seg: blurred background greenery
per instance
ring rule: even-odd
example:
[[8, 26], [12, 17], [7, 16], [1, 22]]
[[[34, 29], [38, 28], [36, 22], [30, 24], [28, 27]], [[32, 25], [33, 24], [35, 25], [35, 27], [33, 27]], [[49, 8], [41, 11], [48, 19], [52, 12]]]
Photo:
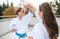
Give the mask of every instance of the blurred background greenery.
[[[0, 5], [0, 17], [1, 15], [0, 19], [13, 17], [17, 17], [14, 15], [16, 15], [15, 10], [16, 6], [15, 8], [13, 2], [11, 2], [10, 6], [8, 1], [9, 0], [7, 0], [7, 4], [3, 3], [4, 4]], [[60, 17], [60, 0], [54, 0], [53, 2], [49, 2], [52, 4], [53, 8], [54, 11], [57, 17]], [[26, 10], [25, 12], [27, 12]], [[10, 17], [7, 17], [8, 16]]]

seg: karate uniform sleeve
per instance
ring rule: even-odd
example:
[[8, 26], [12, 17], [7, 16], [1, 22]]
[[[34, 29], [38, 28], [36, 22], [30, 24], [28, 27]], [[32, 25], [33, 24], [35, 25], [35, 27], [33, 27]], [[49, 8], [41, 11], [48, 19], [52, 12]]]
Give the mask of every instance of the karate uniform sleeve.
[[10, 25], [11, 26], [9, 26], [11, 30], [14, 28], [16, 28], [16, 25], [14, 21], [12, 20], [11, 19]]
[[32, 31], [31, 35], [33, 38], [34, 39], [45, 39], [44, 36], [43, 32], [40, 30], [38, 25], [35, 25]]
[[24, 21], [27, 25], [29, 23], [33, 16], [33, 13], [29, 12], [28, 14], [24, 16]]

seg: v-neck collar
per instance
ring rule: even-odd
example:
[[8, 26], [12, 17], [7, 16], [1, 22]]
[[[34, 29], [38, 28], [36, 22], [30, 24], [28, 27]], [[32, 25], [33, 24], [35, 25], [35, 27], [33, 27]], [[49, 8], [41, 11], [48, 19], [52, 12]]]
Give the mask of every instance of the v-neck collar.
[[20, 21], [22, 21], [23, 17], [20, 19], [17, 17], [16, 18]]

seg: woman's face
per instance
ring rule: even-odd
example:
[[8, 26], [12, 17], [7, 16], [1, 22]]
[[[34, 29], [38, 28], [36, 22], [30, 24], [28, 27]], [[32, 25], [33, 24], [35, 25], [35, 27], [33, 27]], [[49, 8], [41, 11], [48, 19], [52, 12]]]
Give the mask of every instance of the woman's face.
[[39, 15], [40, 18], [43, 18], [43, 11], [39, 11], [38, 15]]
[[21, 11], [18, 12], [19, 17], [20, 16], [23, 16], [24, 14], [24, 10], [22, 8]]

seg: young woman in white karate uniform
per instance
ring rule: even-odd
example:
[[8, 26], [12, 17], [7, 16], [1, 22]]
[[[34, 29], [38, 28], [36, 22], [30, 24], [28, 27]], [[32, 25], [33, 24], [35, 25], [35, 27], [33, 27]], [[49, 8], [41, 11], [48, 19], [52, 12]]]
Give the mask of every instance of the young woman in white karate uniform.
[[39, 11], [37, 17], [39, 18], [40, 22], [35, 25], [33, 29], [31, 34], [33, 35], [28, 37], [31, 39], [57, 39], [58, 35], [58, 26], [53, 12], [52, 9], [51, 5], [49, 3], [45, 2], [46, 3], [42, 3], [39, 7]]
[[29, 11], [28, 14], [24, 16], [22, 15], [24, 15], [24, 11], [23, 8], [18, 8], [17, 12], [16, 10], [17, 17], [12, 19], [10, 25], [11, 30], [15, 33], [14, 34], [12, 38], [13, 39], [29, 39], [27, 38], [28, 34], [28, 24], [32, 17], [33, 17], [33, 14], [34, 10], [33, 12], [34, 8], [29, 4], [28, 3], [26, 7], [30, 10]]

